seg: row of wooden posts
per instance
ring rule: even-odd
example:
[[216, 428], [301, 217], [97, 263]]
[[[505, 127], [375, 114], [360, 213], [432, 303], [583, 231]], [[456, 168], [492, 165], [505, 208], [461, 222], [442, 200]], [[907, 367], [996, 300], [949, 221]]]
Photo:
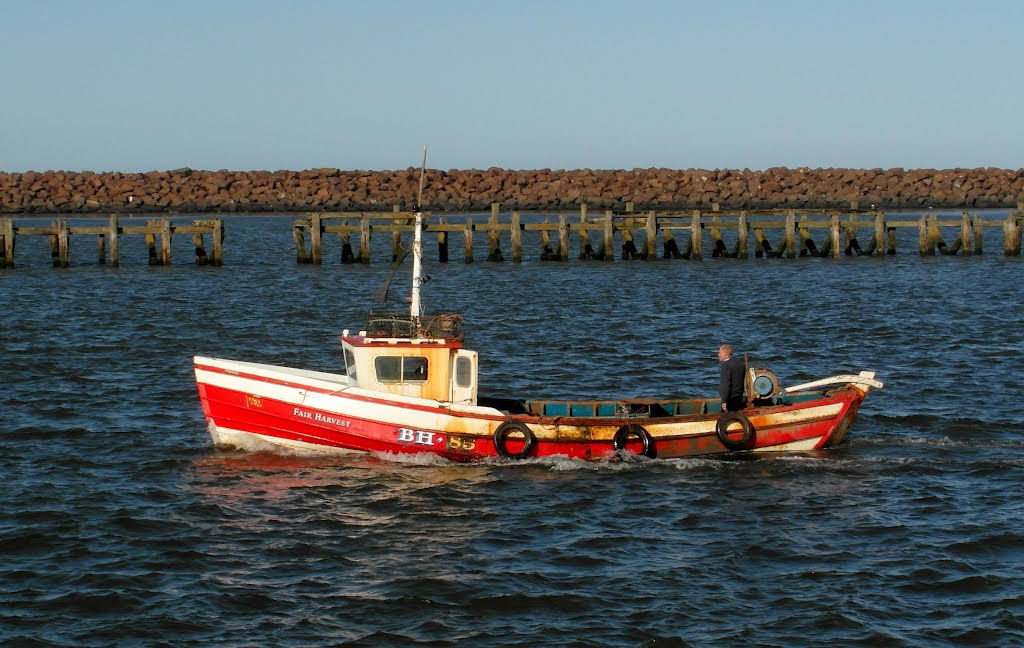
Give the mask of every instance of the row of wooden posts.
[[[144, 235], [150, 265], [170, 265], [172, 237], [177, 234], [192, 234], [195, 251], [195, 262], [199, 265], [222, 265], [223, 253], [224, 224], [222, 219], [194, 220], [191, 225], [173, 225], [168, 218], [150, 220], [144, 225], [127, 225], [122, 223], [116, 215], [111, 215], [107, 225], [87, 226], [70, 225], [64, 220], [58, 220], [47, 226], [15, 226], [13, 219], [0, 219], [0, 267], [13, 268], [17, 238], [24, 236], [45, 236], [49, 238], [52, 262], [55, 267], [68, 267], [70, 263], [70, 243], [72, 235], [88, 235], [97, 237], [97, 258], [100, 265], [108, 262], [114, 266], [120, 265], [120, 237], [128, 235]], [[212, 247], [212, 255], [207, 255], [204, 237], [209, 237]]]
[[[622, 259], [658, 258], [657, 233], [662, 235], [662, 258], [703, 259], [705, 231], [710, 233], [712, 257], [749, 258], [751, 231], [754, 235], [754, 257], [774, 257], [862, 255], [896, 255], [896, 232], [898, 228], [917, 229], [920, 255], [951, 254], [982, 254], [984, 228], [1002, 227], [1004, 255], [1017, 256], [1021, 251], [1022, 204], [1004, 220], [984, 220], [981, 215], [964, 212], [959, 220], [940, 220], [933, 214], [914, 220], [889, 220], [882, 211], [862, 212], [851, 210], [846, 217], [809, 210], [763, 213], [733, 212], [633, 213], [628, 205], [625, 215], [607, 211], [597, 219], [588, 214], [587, 206], [582, 204], [577, 222], [570, 222], [567, 214], [558, 215], [558, 222], [523, 222], [519, 211], [513, 211], [508, 222], [501, 222], [499, 204], [493, 204], [491, 214], [486, 223], [475, 223], [470, 215], [460, 223], [448, 223], [446, 217], [426, 214], [425, 232], [437, 235], [438, 261], [447, 263], [449, 234], [463, 233], [464, 261], [474, 262], [474, 232], [488, 233], [488, 261], [505, 260], [501, 248], [502, 233], [508, 233], [513, 261], [523, 260], [523, 232], [539, 231], [542, 260], [568, 260], [570, 231], [579, 234], [579, 258], [611, 260], [616, 257], [615, 232], [620, 234]], [[370, 263], [370, 242], [374, 232], [391, 232], [393, 261], [403, 254], [402, 234], [413, 231], [414, 214], [396, 209], [390, 214], [360, 212], [316, 213], [292, 222], [297, 262], [321, 264], [324, 234], [339, 234], [342, 263]], [[958, 228], [958, 235], [951, 245], [947, 245], [939, 228]], [[734, 244], [727, 246], [722, 231], [731, 228], [737, 230]], [[820, 247], [813, 241], [812, 229], [827, 231]], [[782, 230], [782, 238], [773, 246], [766, 231]], [[858, 230], [871, 232], [864, 247], [859, 243]], [[638, 246], [634, 230], [645, 230], [645, 240]], [[353, 249], [352, 234], [359, 234], [358, 254]], [[675, 234], [685, 233], [680, 245]], [[551, 239], [557, 235], [557, 246]]]
[[[657, 258], [660, 231], [662, 258], [703, 259], [706, 231], [710, 235], [711, 257], [749, 258], [752, 232], [754, 257], [774, 257], [862, 255], [895, 255], [898, 228], [916, 229], [919, 254], [982, 254], [985, 228], [1002, 227], [1004, 255], [1020, 255], [1023, 203], [1003, 220], [986, 220], [979, 214], [963, 213], [959, 220], [940, 220], [933, 214], [913, 220], [889, 220], [883, 211], [863, 212], [853, 209], [843, 215], [809, 210], [791, 210], [784, 212], [659, 212], [633, 213], [628, 204], [626, 213], [605, 212], [601, 217], [590, 216], [586, 205], [581, 206], [577, 221], [571, 223], [568, 214], [557, 215], [557, 222], [523, 222], [521, 212], [513, 210], [507, 222], [501, 221], [499, 204], [494, 204], [488, 221], [477, 223], [468, 215], [460, 222], [447, 222], [447, 217], [427, 214], [426, 232], [437, 236], [439, 262], [448, 262], [448, 236], [462, 232], [465, 262], [474, 262], [474, 233], [487, 232], [489, 261], [503, 261], [502, 238], [507, 232], [513, 262], [523, 259], [523, 235], [527, 232], [539, 232], [541, 260], [568, 260], [570, 231], [579, 237], [579, 258], [613, 260], [617, 255], [614, 235], [619, 232], [622, 259]], [[171, 264], [171, 240], [175, 234], [192, 234], [197, 265], [222, 265], [224, 228], [223, 219], [193, 220], [191, 225], [173, 225], [167, 217], [148, 221], [143, 225], [125, 224], [112, 214], [107, 225], [77, 226], [60, 219], [47, 226], [16, 226], [12, 219], [0, 219], [0, 267], [14, 268], [16, 241], [21, 236], [48, 236], [54, 266], [69, 267], [71, 235], [97, 236], [98, 263], [120, 264], [120, 236], [144, 235], [151, 265]], [[392, 260], [403, 254], [402, 235], [413, 231], [414, 213], [396, 210], [389, 214], [361, 212], [315, 213], [292, 222], [297, 262], [322, 264], [324, 234], [339, 234], [342, 263], [370, 263], [370, 243], [374, 232], [392, 233]], [[951, 245], [947, 245], [939, 228], [956, 228], [958, 233]], [[727, 245], [722, 232], [733, 228], [737, 232], [732, 245]], [[827, 232], [819, 248], [811, 230]], [[871, 232], [864, 247], [859, 242], [858, 231]], [[783, 232], [773, 247], [768, 232]], [[358, 253], [353, 251], [352, 234], [359, 234]], [[206, 236], [212, 245], [212, 255], [206, 255]], [[645, 239], [638, 244], [637, 230], [645, 231]]]

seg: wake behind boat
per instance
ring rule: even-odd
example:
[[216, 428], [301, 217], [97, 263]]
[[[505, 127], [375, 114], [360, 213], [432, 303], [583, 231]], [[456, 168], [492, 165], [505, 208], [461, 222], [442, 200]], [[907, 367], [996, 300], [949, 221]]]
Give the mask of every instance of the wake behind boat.
[[764, 368], [746, 368], [746, 407], [737, 412], [721, 412], [719, 398], [578, 400], [501, 399], [478, 396], [478, 354], [465, 345], [460, 315], [423, 316], [420, 299], [423, 215], [417, 208], [413, 246], [412, 285], [409, 314], [371, 314], [365, 329], [340, 335], [345, 373], [323, 372], [201, 356], [193, 359], [202, 408], [215, 445], [249, 447], [254, 439], [285, 448], [331, 452], [429, 453], [457, 461], [558, 456], [590, 460], [602, 459], [625, 453], [661, 459], [740, 451], [767, 452], [807, 451], [835, 446], [842, 441], [869, 389], [883, 387], [872, 372], [834, 376], [782, 389], [774, 373]]

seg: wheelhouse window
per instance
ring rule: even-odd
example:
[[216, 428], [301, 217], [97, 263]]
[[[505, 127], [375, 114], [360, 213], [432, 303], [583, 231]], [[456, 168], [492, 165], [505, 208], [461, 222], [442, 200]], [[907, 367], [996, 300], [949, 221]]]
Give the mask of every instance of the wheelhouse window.
[[384, 383], [426, 382], [428, 373], [428, 363], [426, 357], [382, 356], [374, 359], [377, 381]]
[[458, 357], [456, 360], [456, 383], [459, 388], [468, 388], [472, 386], [472, 379], [473, 375], [472, 368], [472, 360], [468, 357]]
[[344, 357], [346, 368], [346, 375], [356, 381], [356, 365], [353, 351], [349, 348], [344, 348]]

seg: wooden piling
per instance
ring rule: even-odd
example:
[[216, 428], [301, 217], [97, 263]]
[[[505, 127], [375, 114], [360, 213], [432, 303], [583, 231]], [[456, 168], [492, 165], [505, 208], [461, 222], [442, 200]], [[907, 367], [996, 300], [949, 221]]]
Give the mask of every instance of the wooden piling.
[[840, 215], [836, 213], [831, 215], [831, 234], [830, 238], [833, 258], [839, 259], [841, 253], [840, 242]]
[[774, 256], [771, 245], [761, 228], [755, 228], [754, 232], [755, 238], [757, 244], [755, 252], [755, 258], [760, 258], [765, 254], [769, 258]]
[[156, 247], [156, 235], [151, 231], [158, 227], [158, 221], [149, 220], [146, 225], [152, 230], [144, 234], [148, 252], [148, 263], [150, 266], [159, 265], [159, 259]]
[[512, 258], [513, 262], [522, 262], [522, 230], [521, 217], [519, 211], [513, 211], [511, 219], [510, 234], [512, 250]]
[[654, 210], [649, 210], [646, 225], [646, 240], [642, 257], [646, 259], [657, 259], [657, 217]]
[[464, 262], [470, 264], [474, 262], [473, 253], [473, 221], [471, 217], [468, 216], [464, 224]]
[[922, 215], [919, 222], [919, 252], [920, 256], [934, 256], [934, 249], [930, 235], [929, 227], [926, 216]]
[[[796, 216], [794, 210], [788, 210], [785, 225], [785, 246], [787, 258], [792, 259], [796, 258], [797, 251], [796, 244]], [[780, 249], [780, 257], [782, 251]]]
[[712, 241], [712, 249], [711, 254], [712, 258], [725, 257], [729, 256], [722, 238], [720, 227], [720, 219], [717, 214], [711, 219], [710, 230], [710, 234]]
[[1021, 252], [1021, 225], [1020, 221], [1021, 211], [1016, 212], [1010, 212], [1003, 226], [1004, 234], [1004, 256], [1019, 256]]
[[321, 246], [323, 229], [321, 213], [312, 213], [310, 216], [310, 262], [315, 265], [320, 265], [322, 262], [322, 251]]
[[569, 237], [569, 227], [567, 215], [559, 215], [559, 253], [558, 251], [559, 260], [564, 261], [568, 261]]
[[438, 224], [440, 227], [437, 234], [438, 250], [439, 263], [447, 263], [449, 258], [448, 251], [448, 232], [443, 228], [446, 224], [446, 219], [443, 217], [438, 217]]
[[118, 220], [118, 216], [114, 214], [109, 217], [107, 238], [109, 245], [109, 252], [110, 264], [115, 267], [119, 266], [119, 238], [120, 232]]
[[57, 223], [57, 239], [59, 258], [59, 267], [66, 268], [70, 266], [69, 251], [69, 234], [67, 220], [59, 220]]
[[3, 266], [7, 268], [14, 268], [14, 262], [15, 242], [14, 223], [12, 219], [4, 219], [0, 221], [0, 236], [3, 242]]
[[[342, 248], [341, 263], [346, 265], [355, 263], [356, 259], [351, 244], [351, 233], [346, 230], [339, 232], [339, 238]], [[347, 219], [340, 221], [343, 227], [348, 225], [349, 221]]]
[[814, 256], [819, 256], [819, 252], [814, 242], [807, 224], [807, 217], [805, 213], [802, 217], [797, 231], [801, 240], [799, 253], [801, 257], [809, 255]]
[[359, 262], [363, 264], [370, 264], [370, 252], [372, 231], [368, 216], [363, 216], [360, 220], [360, 235], [359, 258]]
[[671, 228], [667, 228], [663, 230], [663, 259], [669, 259], [671, 258], [676, 259], [681, 258], [682, 255], [674, 238], [674, 236]]
[[960, 236], [964, 256], [972, 256], [973, 252], [972, 245], [974, 237], [970, 215], [967, 211], [963, 211], [961, 218], [961, 225]]
[[219, 267], [223, 265], [223, 251], [224, 229], [224, 223], [223, 219], [214, 219], [210, 222], [212, 226], [212, 261], [214, 265]]
[[[299, 264], [304, 264], [308, 262], [308, 258], [305, 246], [304, 235], [304, 229], [306, 228], [302, 225], [293, 225], [293, 236], [296, 252], [296, 262]], [[147, 234], [147, 240], [149, 238]]]
[[874, 233], [875, 247], [874, 251], [879, 256], [885, 257], [885, 234], [886, 228], [884, 212], [879, 211], [875, 213], [874, 224]]
[[691, 222], [691, 241], [692, 243], [691, 260], [702, 260], [702, 230], [701, 215], [699, 210], [695, 210], [692, 215]]
[[944, 255], [948, 254], [948, 249], [943, 239], [937, 224], [937, 218], [935, 214], [931, 214], [929, 218], [929, 236], [935, 247], [940, 253]]
[[609, 210], [605, 212], [604, 228], [603, 233], [602, 254], [601, 258], [608, 261], [614, 260], [614, 235], [613, 212]]
[[489, 221], [490, 228], [488, 232], [488, 241], [489, 245], [488, 252], [488, 261], [504, 261], [500, 248], [500, 232], [498, 229], [500, 204], [496, 202], [491, 204], [491, 213]]
[[171, 245], [172, 234], [169, 218], [161, 218], [160, 223], [161, 251], [160, 258], [161, 265], [171, 265]]
[[106, 242], [105, 244], [106, 234], [98, 234], [97, 237], [97, 257], [99, 265], [106, 265]]
[[621, 258], [624, 260], [631, 260], [637, 258], [638, 252], [635, 244], [632, 230], [633, 220], [631, 217], [623, 218], [622, 234], [622, 254]]
[[588, 207], [585, 203], [580, 205], [579, 255], [580, 260], [593, 258], [594, 254], [593, 248], [589, 241], [589, 232], [587, 228], [587, 215]]
[[849, 256], [855, 253], [859, 256], [862, 252], [858, 239], [856, 218], [855, 214], [850, 214], [848, 220], [848, 224], [844, 230], [845, 231], [846, 245], [844, 249], [845, 254]]
[[193, 243], [195, 255], [195, 260], [196, 264], [201, 266], [208, 264], [208, 258], [205, 250], [203, 237], [202, 233], [197, 232], [193, 234]]
[[549, 219], [546, 216], [543, 222], [544, 227], [540, 231], [541, 252], [539, 257], [543, 260], [554, 260], [558, 258], [554, 251], [551, 243], [550, 234], [547, 227], [550, 223]]
[[741, 211], [739, 217], [737, 227], [737, 234], [736, 257], [743, 259], [748, 259], [748, 239], [749, 235], [748, 216], [747, 211]]
[[892, 226], [887, 227], [887, 234], [888, 240], [886, 252], [887, 255], [896, 255], [896, 228]]

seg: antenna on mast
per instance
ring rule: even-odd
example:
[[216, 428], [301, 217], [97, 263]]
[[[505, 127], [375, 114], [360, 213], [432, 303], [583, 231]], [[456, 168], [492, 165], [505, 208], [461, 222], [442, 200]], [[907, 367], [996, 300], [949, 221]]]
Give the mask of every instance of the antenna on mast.
[[422, 314], [422, 307], [420, 299], [420, 290], [422, 283], [422, 223], [423, 219], [422, 208], [422, 197], [425, 178], [425, 169], [427, 157], [427, 146], [424, 146], [415, 217], [415, 231], [412, 249], [413, 257], [413, 266], [412, 287], [410, 303], [410, 315], [418, 325], [418, 319]]

